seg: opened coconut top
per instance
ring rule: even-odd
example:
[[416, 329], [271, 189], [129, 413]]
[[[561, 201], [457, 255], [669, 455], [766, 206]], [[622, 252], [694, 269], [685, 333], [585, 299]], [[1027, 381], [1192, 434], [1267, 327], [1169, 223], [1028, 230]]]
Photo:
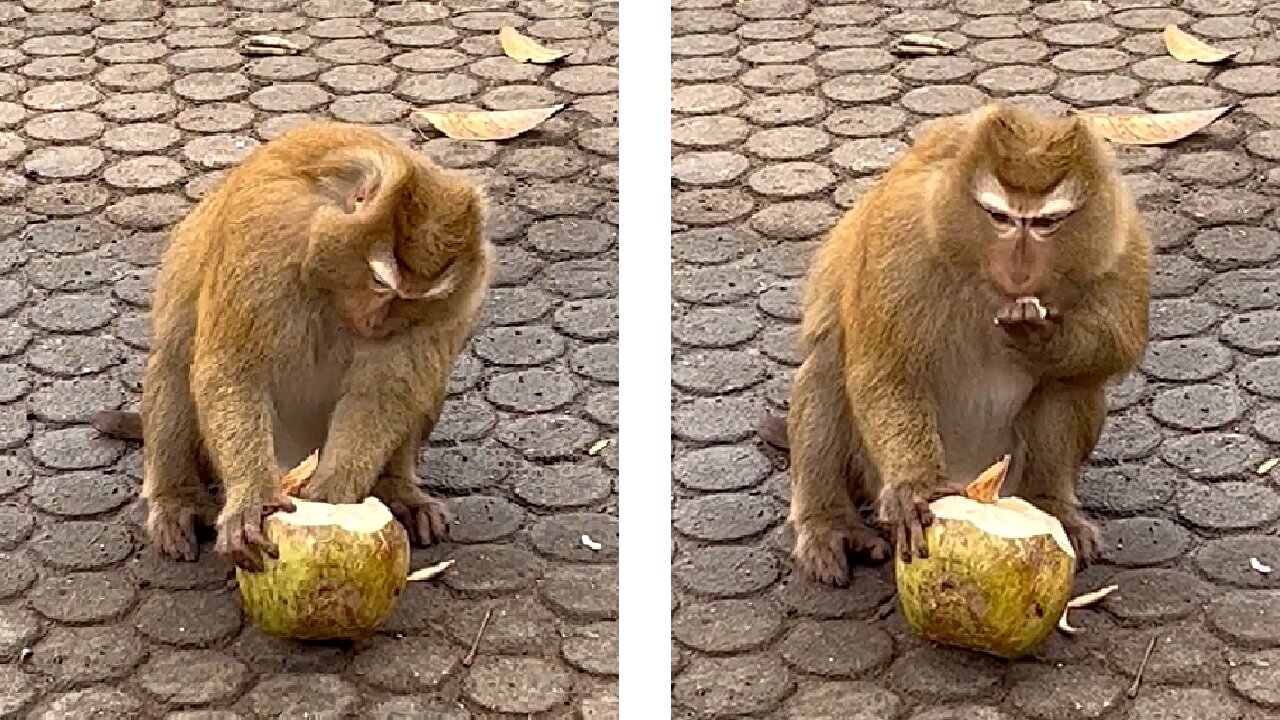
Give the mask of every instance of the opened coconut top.
[[280, 521], [297, 526], [337, 526], [346, 531], [358, 533], [370, 533], [379, 531], [395, 519], [387, 507], [375, 498], [370, 497], [358, 504], [329, 504], [292, 498], [295, 508], [294, 512], [281, 512], [274, 515]]
[[966, 488], [964, 495], [954, 495], [943, 497], [931, 503], [930, 508], [936, 518], [969, 522], [985, 533], [1004, 538], [1014, 539], [1050, 535], [1061, 549], [1071, 557], [1075, 558], [1075, 552], [1061, 524], [1056, 518], [1018, 497], [999, 497], [999, 491], [1007, 473], [1009, 460], [1006, 456], [986, 470]]

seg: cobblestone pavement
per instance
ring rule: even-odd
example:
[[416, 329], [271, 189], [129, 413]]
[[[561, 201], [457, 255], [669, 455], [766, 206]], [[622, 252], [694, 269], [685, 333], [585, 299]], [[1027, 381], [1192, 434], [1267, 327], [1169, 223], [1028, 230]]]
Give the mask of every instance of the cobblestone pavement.
[[[616, 716], [616, 445], [591, 449], [616, 434], [616, 2], [468, 0], [380, 3], [363, 0], [28, 0], [0, 3], [0, 399], [0, 686], [0, 718], [470, 717], [605, 718]], [[289, 126], [325, 116], [386, 127], [445, 164], [471, 170], [489, 186], [500, 266], [482, 326], [457, 367], [450, 400], [419, 468], [426, 485], [451, 499], [455, 543], [413, 553], [415, 567], [451, 556], [458, 565], [437, 582], [412, 585], [383, 633], [360, 647], [302, 645], [268, 638], [244, 623], [228, 567], [206, 550], [197, 565], [161, 561], [146, 546], [141, 529], [139, 447], [99, 437], [86, 422], [96, 409], [136, 404], [149, 329], [147, 310], [165, 230], [226, 167]], [[458, 103], [495, 110], [560, 102], [573, 105], [522, 139], [498, 143], [453, 142], [409, 120], [410, 108]], [[502, 57], [495, 35], [503, 23], [573, 54], [559, 67], [521, 65]], [[283, 34], [305, 47], [297, 57], [249, 58], [237, 53], [240, 37], [255, 33]], [[487, 608], [494, 611], [473, 666], [461, 663]], [[583, 533], [604, 546], [597, 552], [583, 546]]]
[[[1250, 558], [1280, 568], [1277, 479], [1254, 471], [1280, 449], [1280, 239], [1277, 229], [1280, 161], [1280, 4], [1248, 0], [1135, 0], [1031, 2], [1027, 0], [892, 0], [855, 4], [825, 0], [676, 0], [674, 14], [674, 310], [676, 602], [673, 695], [683, 717], [840, 718], [858, 720], [978, 720], [1124, 718], [1131, 720], [1257, 720], [1280, 715], [1280, 574], [1251, 570]], [[1140, 372], [1113, 390], [1110, 424], [1081, 485], [1082, 500], [1105, 527], [1105, 563], [1081, 575], [1080, 590], [1116, 581], [1121, 588], [1096, 608], [1072, 616], [1088, 630], [1076, 639], [1052, 638], [1036, 659], [1010, 664], [930, 645], [910, 636], [894, 606], [888, 568], [862, 568], [847, 591], [815, 586], [797, 577], [784, 553], [787, 482], [752, 436], [761, 409], [783, 403], [793, 367], [799, 283], [817, 240], [903, 149], [912, 129], [931, 117], [959, 112], [1000, 96], [1057, 112], [1069, 107], [1169, 111], [1240, 103], [1242, 107], [1204, 133], [1170, 148], [1124, 148], [1119, 154], [1157, 243], [1150, 350]], [[1242, 54], [1221, 68], [1182, 64], [1165, 55], [1159, 32], [1169, 22]], [[927, 32], [962, 46], [954, 56], [907, 59], [889, 54], [891, 39], [905, 32]], [[1125, 694], [1150, 637], [1157, 640], [1137, 699]]]

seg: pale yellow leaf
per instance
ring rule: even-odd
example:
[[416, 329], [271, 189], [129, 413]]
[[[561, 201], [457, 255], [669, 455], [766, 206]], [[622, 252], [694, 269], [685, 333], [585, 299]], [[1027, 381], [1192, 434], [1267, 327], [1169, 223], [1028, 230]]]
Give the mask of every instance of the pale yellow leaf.
[[1080, 112], [1076, 115], [1083, 119], [1100, 135], [1111, 142], [1123, 145], [1162, 145], [1172, 143], [1198, 132], [1230, 111], [1235, 106], [1224, 106], [1203, 110], [1127, 115], [1100, 115]]
[[900, 55], [919, 55], [934, 56], [952, 53], [956, 50], [955, 46], [943, 40], [924, 34], [906, 34], [896, 40], [892, 48], [893, 52]]
[[1280, 463], [1280, 458], [1272, 458], [1265, 461], [1257, 468], [1256, 473], [1259, 475], [1266, 475]]
[[1097, 602], [1118, 589], [1118, 585], [1110, 585], [1095, 591], [1085, 593], [1070, 600], [1059, 619], [1057, 626], [1059, 630], [1069, 634], [1074, 634], [1080, 632], [1081, 628], [1073, 626], [1068, 622], [1068, 614], [1070, 610], [1089, 606]]
[[502, 26], [499, 31], [499, 41], [504, 52], [507, 56], [517, 61], [544, 64], [551, 63], [564, 57], [569, 53], [548, 49], [510, 26]]
[[596, 441], [588, 450], [588, 455], [594, 456], [609, 446], [612, 442], [612, 440], [607, 438]]
[[298, 497], [305, 488], [318, 466], [318, 451], [315, 451], [306, 458], [294, 468], [288, 471], [283, 477], [281, 481], [283, 492], [286, 496]]
[[429, 580], [441, 574], [446, 571], [454, 565], [455, 561], [451, 559], [411, 572], [407, 577], [407, 581], [422, 581]]
[[450, 138], [464, 140], [500, 140], [514, 138], [536, 127], [564, 108], [564, 103], [550, 107], [494, 111], [446, 111], [442, 112], [419, 110], [414, 112]]
[[1163, 29], [1163, 39], [1167, 50], [1171, 56], [1182, 62], [1194, 62], [1208, 64], [1216, 63], [1236, 55], [1238, 51], [1232, 51], [1216, 48], [1189, 34], [1174, 25], [1170, 24]]

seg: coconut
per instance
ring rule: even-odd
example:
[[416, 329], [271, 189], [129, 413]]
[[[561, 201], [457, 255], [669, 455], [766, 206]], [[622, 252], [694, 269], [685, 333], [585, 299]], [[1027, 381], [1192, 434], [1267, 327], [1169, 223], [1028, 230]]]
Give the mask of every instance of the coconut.
[[265, 536], [279, 548], [278, 558], [264, 557], [264, 571], [250, 572], [237, 568], [236, 573], [243, 606], [250, 620], [268, 634], [302, 640], [359, 639], [372, 635], [390, 615], [409, 578], [410, 547], [407, 533], [383, 502], [371, 497], [358, 504], [326, 504], [296, 498], [316, 468], [318, 455], [314, 453], [282, 478], [282, 488], [296, 506], [292, 512], [276, 512], [264, 521]]
[[925, 532], [930, 556], [907, 563], [895, 559], [898, 600], [908, 624], [917, 634], [940, 643], [967, 648], [1010, 659], [1029, 654], [1051, 634], [1069, 603], [1076, 567], [1076, 554], [1059, 520], [1018, 497], [998, 497], [1010, 460], [1006, 456], [969, 485], [964, 494], [943, 497], [929, 504], [935, 519]]
[[279, 547], [279, 558], [265, 558], [263, 572], [250, 572], [237, 568], [237, 577], [243, 606], [250, 620], [268, 634], [302, 640], [359, 639], [372, 635], [390, 615], [407, 582], [410, 550], [407, 534], [386, 506], [373, 497], [358, 504], [330, 504], [294, 499], [294, 512], [272, 514], [264, 523], [267, 538]]

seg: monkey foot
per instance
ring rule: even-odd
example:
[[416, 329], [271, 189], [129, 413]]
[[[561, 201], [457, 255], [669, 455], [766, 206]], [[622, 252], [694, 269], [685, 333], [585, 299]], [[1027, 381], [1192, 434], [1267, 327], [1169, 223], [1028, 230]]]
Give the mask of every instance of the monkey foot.
[[444, 502], [416, 489], [411, 497], [402, 496], [384, 501], [393, 514], [405, 529], [409, 536], [411, 543], [424, 547], [436, 542], [445, 540], [448, 536], [448, 516]]
[[265, 518], [278, 511], [290, 512], [294, 510], [293, 501], [281, 496], [265, 503], [242, 503], [242, 510], [229, 512], [225, 510], [218, 520], [216, 551], [240, 568], [252, 572], [260, 572], [264, 567], [264, 556], [278, 558], [278, 548], [266, 538], [263, 523]]
[[882, 562], [890, 557], [890, 546], [875, 530], [859, 520], [847, 526], [816, 531], [803, 529], [798, 530], [793, 558], [807, 577], [814, 581], [840, 587], [847, 586], [849, 581], [848, 554], [862, 555], [875, 562]]
[[198, 559], [199, 547], [196, 531], [196, 522], [198, 514], [193, 508], [182, 506], [167, 510], [154, 507], [150, 511], [147, 525], [148, 535], [153, 546], [163, 555], [178, 561], [192, 562]]
[[1059, 519], [1076, 553], [1078, 566], [1083, 569], [1095, 561], [1099, 557], [1101, 546], [1101, 539], [1100, 534], [1096, 526], [1077, 511], [1071, 511]]

